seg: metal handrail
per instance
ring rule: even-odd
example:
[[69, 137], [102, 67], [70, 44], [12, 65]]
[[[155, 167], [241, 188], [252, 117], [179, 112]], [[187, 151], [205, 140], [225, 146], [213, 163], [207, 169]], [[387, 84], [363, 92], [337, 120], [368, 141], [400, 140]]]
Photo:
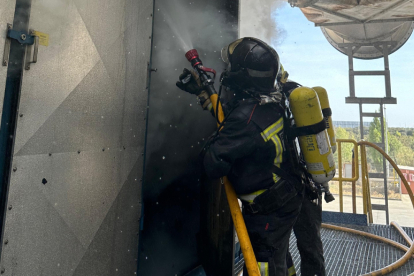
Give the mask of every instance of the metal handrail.
[[343, 191], [342, 182], [347, 181], [357, 181], [359, 178], [359, 165], [355, 166], [355, 176], [351, 178], [343, 178], [342, 175], [342, 143], [350, 143], [354, 144], [354, 160], [355, 164], [358, 164], [358, 144], [355, 140], [351, 139], [337, 139], [338, 149], [338, 160], [339, 176], [335, 178], [331, 179], [339, 182], [339, 198], [340, 212], [343, 212]]
[[[342, 151], [341, 144], [344, 143], [350, 143], [354, 144], [354, 161], [357, 165], [358, 163], [358, 153], [359, 155], [358, 148], [358, 143], [356, 140], [352, 139], [337, 139], [336, 141], [338, 145], [338, 167], [341, 168], [342, 168], [342, 161], [340, 157], [339, 159], [340, 155], [342, 158]], [[355, 171], [355, 176], [351, 178], [341, 178], [339, 177], [331, 179], [334, 181], [338, 181], [340, 180], [348, 182], [355, 181], [357, 181], [359, 178], [359, 166], [356, 166]], [[339, 172], [340, 174], [341, 176], [341, 172]]]
[[[363, 276], [371, 276], [384, 275], [391, 272], [400, 267], [413, 257], [414, 251], [414, 244], [408, 236], [397, 223], [393, 222], [390, 224], [397, 228], [397, 229], [410, 246], [410, 248], [391, 240], [361, 231], [327, 224], [322, 224], [322, 227], [330, 229], [343, 231], [361, 235], [367, 237], [376, 239], [394, 246], [407, 252], [400, 258], [400, 259], [389, 265], [381, 269], [364, 274]], [[414, 209], [414, 196], [412, 191], [401, 171], [395, 163], [381, 148], [374, 144], [366, 141], [361, 141], [357, 143], [361, 148], [361, 169], [364, 210], [364, 213], [369, 215], [370, 224], [372, 221], [372, 213], [370, 192], [369, 185], [369, 180], [367, 167], [366, 150], [366, 146], [372, 147], [383, 155], [383, 157], [387, 159], [400, 177], [407, 190]], [[339, 178], [332, 180], [337, 180], [341, 182], [346, 180], [342, 176], [342, 159], [340, 143], [343, 141], [338, 140], [338, 162], [340, 166], [339, 174]], [[354, 153], [354, 158], [358, 159], [358, 155]], [[342, 202], [342, 192], [341, 194], [340, 202]], [[414, 273], [409, 275], [410, 276], [414, 276]], [[353, 143], [352, 140], [348, 142]], [[358, 168], [358, 162], [356, 162]], [[352, 178], [351, 181], [355, 181]], [[359, 174], [357, 178], [359, 178]]]
[[[339, 181], [339, 196], [340, 212], [343, 212], [343, 193], [342, 182], [357, 181], [362, 176], [363, 207], [363, 213], [368, 214], [371, 224], [372, 222], [372, 213], [369, 180], [367, 166], [366, 150], [366, 146], [372, 147], [380, 153], [387, 159], [399, 176], [402, 182], [405, 186], [407, 190], [413, 206], [414, 208], [414, 196], [412, 191], [408, 183], [400, 170], [393, 160], [379, 147], [373, 143], [366, 141], [361, 141], [357, 142], [352, 139], [337, 139], [338, 147], [338, 158], [339, 176], [331, 180]], [[355, 169], [355, 176], [351, 178], [346, 178], [342, 177], [342, 143], [350, 143], [354, 144], [354, 163], [356, 164]], [[358, 161], [359, 157], [358, 146], [362, 147], [360, 153], [361, 157], [361, 176], [359, 173], [359, 163]]]
[[370, 187], [369, 180], [369, 176], [367, 163], [366, 150], [365, 145], [360, 145], [361, 149], [361, 162], [362, 178], [362, 182], [363, 204], [363, 214], [367, 214], [369, 222], [369, 223], [373, 223], [373, 219], [371, 201]]
[[366, 145], [371, 147], [375, 149], [379, 152], [386, 158], [396, 171], [406, 188], [412, 203], [414, 209], [414, 196], [410, 186], [402, 173], [396, 164], [387, 153], [384, 152], [381, 148], [374, 144], [370, 142], [365, 141], [361, 141], [357, 143], [360, 145]]

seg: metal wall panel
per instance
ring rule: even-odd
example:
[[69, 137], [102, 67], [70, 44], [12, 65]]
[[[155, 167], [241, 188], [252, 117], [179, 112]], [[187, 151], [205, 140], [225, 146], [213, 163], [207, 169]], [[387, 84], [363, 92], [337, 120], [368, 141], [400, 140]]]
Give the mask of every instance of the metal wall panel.
[[[2, 61], [3, 63], [3, 56], [6, 36], [7, 28], [8, 23], [13, 24], [14, 13], [16, 2], [15, 0], [4, 0], [1, 2], [0, 15], [0, 55], [1, 59], [0, 66], [0, 119], [2, 115], [5, 86], [7, 71], [8, 66], [3, 66]], [[1, 119], [0, 121], [0, 128], [1, 126]]]
[[[146, 155], [146, 175], [143, 189], [145, 217], [141, 236], [138, 275], [185, 275], [200, 263], [198, 252], [201, 248], [196, 238], [206, 238], [199, 235], [200, 225], [200, 205], [203, 201], [200, 195], [202, 165], [198, 161], [199, 154], [204, 144], [217, 127], [215, 121], [209, 112], [203, 110], [197, 103], [196, 97], [182, 91], [176, 87], [175, 83], [184, 68], [191, 68], [184, 55], [186, 50], [182, 42], [197, 49], [205, 66], [213, 68], [219, 73], [216, 79], [217, 89], [219, 76], [225, 67], [220, 57], [221, 48], [238, 38], [238, 0], [187, 1], [183, 0], [160, 0], [155, 2], [154, 17], [153, 67], [158, 71], [151, 76], [151, 91], [149, 103], [148, 132], [148, 139]], [[221, 213], [221, 217], [229, 214]], [[211, 182], [204, 185], [213, 185]]]
[[49, 34], [50, 40], [48, 47], [40, 46], [38, 61], [24, 75], [21, 96], [13, 162], [14, 170], [11, 177], [5, 226], [4, 239], [7, 243], [2, 248], [1, 265], [5, 270], [4, 275], [116, 275], [135, 275], [138, 250], [138, 236], [141, 211], [141, 180], [143, 172], [148, 91], [147, 86], [147, 65], [150, 60], [153, 4], [153, 0], [32, 0], [30, 28]]

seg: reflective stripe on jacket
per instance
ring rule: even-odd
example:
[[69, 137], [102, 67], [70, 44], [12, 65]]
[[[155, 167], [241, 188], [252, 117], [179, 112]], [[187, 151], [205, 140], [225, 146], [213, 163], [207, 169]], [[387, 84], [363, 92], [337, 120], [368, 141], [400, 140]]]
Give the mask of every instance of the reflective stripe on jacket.
[[207, 150], [204, 159], [204, 165], [207, 175], [211, 178], [218, 178], [227, 175], [234, 187], [237, 194], [242, 195], [250, 194], [259, 190], [267, 189], [279, 180], [279, 176], [273, 174], [271, 170], [273, 165], [280, 165], [283, 161], [283, 119], [282, 110], [275, 105], [271, 106], [273, 104], [261, 105], [252, 100], [239, 102], [240, 103], [229, 116], [223, 128]]

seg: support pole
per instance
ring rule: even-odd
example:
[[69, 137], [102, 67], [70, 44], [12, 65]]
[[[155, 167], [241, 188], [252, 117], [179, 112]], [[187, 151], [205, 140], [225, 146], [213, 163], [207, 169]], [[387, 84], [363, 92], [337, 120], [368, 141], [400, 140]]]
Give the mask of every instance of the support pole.
[[[352, 181], [352, 205], [353, 213], [356, 214], [356, 181]], [[354, 158], [356, 153], [355, 153], [353, 149], [352, 160], [352, 178], [356, 177], [355, 176], [355, 162]]]
[[338, 179], [339, 185], [339, 197], [340, 211], [342, 214], [343, 210], [343, 193], [342, 176], [342, 149], [341, 144], [342, 143], [338, 142], [338, 163], [339, 181]]

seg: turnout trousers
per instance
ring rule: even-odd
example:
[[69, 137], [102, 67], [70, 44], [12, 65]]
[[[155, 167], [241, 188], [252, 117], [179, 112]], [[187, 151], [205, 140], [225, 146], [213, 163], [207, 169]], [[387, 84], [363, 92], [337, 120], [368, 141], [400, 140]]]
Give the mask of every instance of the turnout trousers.
[[[248, 232], [259, 267], [262, 276], [290, 276], [287, 263], [287, 257], [289, 246], [289, 241], [292, 229], [299, 215], [304, 194], [300, 192], [283, 206], [268, 214], [253, 213], [249, 213], [244, 209], [244, 218]], [[248, 275], [246, 267], [244, 267], [243, 275]]]
[[[320, 234], [322, 218], [322, 205], [313, 203], [313, 202], [305, 196], [299, 216], [293, 228], [297, 241], [297, 245], [301, 259], [301, 276], [325, 276], [325, 264], [323, 254], [323, 247]], [[321, 202], [321, 195], [317, 201]]]

